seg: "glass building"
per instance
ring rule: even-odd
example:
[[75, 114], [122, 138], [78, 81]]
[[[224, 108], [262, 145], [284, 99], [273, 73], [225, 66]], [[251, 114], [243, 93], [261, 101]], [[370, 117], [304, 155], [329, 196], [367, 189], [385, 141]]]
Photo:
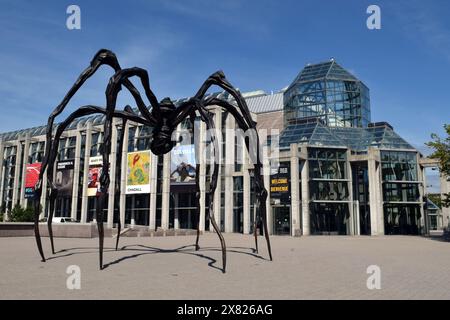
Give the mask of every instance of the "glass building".
[[[265, 185], [269, 193], [266, 205], [270, 233], [277, 235], [361, 235], [426, 234], [430, 231], [448, 225], [449, 211], [445, 209], [438, 213], [428, 209], [425, 190], [426, 182], [424, 169], [434, 164], [400, 136], [388, 122], [372, 122], [369, 89], [357, 78], [333, 60], [327, 62], [306, 66], [286, 89], [271, 94], [260, 90], [243, 93], [260, 134], [261, 142], [267, 151], [264, 158]], [[109, 189], [106, 219], [106, 228], [115, 228], [119, 220], [129, 228], [140, 227], [149, 231], [167, 234], [174, 231], [195, 229], [198, 223], [200, 231], [211, 231], [207, 209], [212, 196], [209, 192], [211, 165], [200, 165], [200, 172], [196, 172], [196, 161], [202, 163], [211, 151], [203, 143], [195, 147], [192, 138], [197, 133], [202, 141], [208, 140], [205, 125], [198, 120], [193, 127], [189, 121], [181, 123], [177, 129], [177, 137], [189, 132], [191, 140], [183, 138], [184, 144], [178, 142], [171, 152], [163, 156], [152, 155], [149, 150], [153, 128], [129, 122], [124, 129], [118, 120], [113, 126], [112, 137], [116, 140], [125, 129], [125, 147], [117, 151], [117, 144], [112, 143], [111, 172], [111, 185], [120, 180], [120, 188]], [[99, 172], [98, 158], [102, 147], [104, 115], [95, 115], [76, 120], [64, 133], [59, 145], [56, 174], [65, 187], [54, 203], [56, 216], [68, 216], [87, 224], [95, 220], [96, 197], [92, 190], [93, 177]], [[243, 138], [236, 135], [237, 122], [221, 108], [212, 106], [211, 110], [216, 124], [222, 162], [219, 168], [220, 177], [214, 197], [214, 218], [223, 232], [250, 233], [254, 230], [254, 176]], [[28, 175], [29, 169], [38, 168], [45, 149], [45, 126], [0, 134], [0, 196], [1, 206], [6, 220], [15, 204], [32, 205]], [[129, 192], [130, 158], [138, 155], [147, 158], [148, 178], [146, 187], [140, 192]], [[195, 194], [195, 181], [198, 175], [201, 193], [198, 208]], [[48, 214], [48, 200], [41, 197], [42, 217]], [[211, 94], [234, 103], [233, 99], [223, 91]], [[116, 165], [121, 156], [121, 168]], [[186, 99], [179, 99], [176, 105]]]
[[299, 120], [306, 121], [309, 119], [318, 119], [325, 125], [329, 127], [367, 127], [370, 122], [370, 108], [369, 89], [359, 80], [339, 65], [333, 60], [328, 62], [306, 66], [287, 89], [284, 95], [284, 111], [285, 125], [294, 124]]

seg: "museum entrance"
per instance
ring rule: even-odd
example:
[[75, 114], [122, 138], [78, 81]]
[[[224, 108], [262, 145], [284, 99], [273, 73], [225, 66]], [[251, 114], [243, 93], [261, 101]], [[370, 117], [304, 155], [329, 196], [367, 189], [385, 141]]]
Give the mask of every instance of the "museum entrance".
[[180, 229], [196, 229], [198, 217], [197, 216], [197, 211], [195, 189], [195, 185], [186, 186], [175, 188], [171, 186], [170, 204], [169, 219], [169, 228]]
[[290, 206], [274, 206], [273, 208], [272, 206], [273, 218], [273, 234], [276, 235], [290, 235], [291, 233], [291, 217]]
[[316, 202], [311, 204], [311, 233], [318, 235], [348, 235], [347, 229], [349, 216], [349, 207], [347, 203], [320, 203]]

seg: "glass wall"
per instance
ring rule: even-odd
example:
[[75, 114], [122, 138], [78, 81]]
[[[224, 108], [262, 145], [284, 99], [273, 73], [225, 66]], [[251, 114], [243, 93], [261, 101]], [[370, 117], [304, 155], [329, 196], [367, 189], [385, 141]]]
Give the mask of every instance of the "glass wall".
[[384, 212], [385, 234], [420, 234], [420, 220], [421, 216], [420, 209], [421, 201], [419, 187], [420, 189], [420, 181], [418, 181], [418, 173], [417, 156], [416, 152], [390, 151], [381, 151], [381, 158], [383, 189]]
[[12, 146], [4, 148], [4, 161], [2, 158], [2, 162], [4, 173], [3, 187], [2, 202], [2, 207], [6, 209], [10, 212], [12, 209], [12, 202], [14, 185], [14, 181], [16, 166], [16, 154], [17, 150], [16, 146]]
[[312, 202], [310, 206], [311, 222], [311, 230], [312, 234], [347, 234], [347, 227], [349, 216], [349, 209], [348, 205], [349, 199], [348, 179], [346, 165], [346, 150], [318, 148], [311, 148], [308, 150], [310, 198]]

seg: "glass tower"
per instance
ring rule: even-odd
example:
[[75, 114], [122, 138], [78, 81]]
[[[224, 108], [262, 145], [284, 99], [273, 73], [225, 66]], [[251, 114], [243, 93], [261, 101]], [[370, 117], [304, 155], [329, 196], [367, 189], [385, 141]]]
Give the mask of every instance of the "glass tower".
[[285, 127], [291, 124], [309, 122], [310, 119], [315, 122], [319, 121], [326, 126], [331, 127], [367, 127], [370, 122], [370, 106], [369, 89], [358, 79], [339, 65], [333, 59], [328, 62], [311, 65], [307, 65], [300, 73], [284, 93], [284, 115]]

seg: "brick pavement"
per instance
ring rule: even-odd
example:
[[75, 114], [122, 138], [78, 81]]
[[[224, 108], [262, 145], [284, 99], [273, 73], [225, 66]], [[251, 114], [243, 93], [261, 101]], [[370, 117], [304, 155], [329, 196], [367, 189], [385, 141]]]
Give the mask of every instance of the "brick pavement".
[[[260, 236], [260, 255], [255, 255], [252, 251], [253, 240], [249, 235], [225, 234], [228, 248], [228, 266], [226, 274], [222, 274], [220, 246], [216, 235], [208, 233], [201, 237], [201, 251], [195, 252], [193, 246], [195, 236], [139, 238], [123, 238], [121, 244], [125, 248], [117, 252], [112, 250], [114, 239], [106, 239], [105, 264], [112, 263], [103, 271], [98, 270], [97, 239], [56, 239], [56, 251], [61, 250], [44, 264], [40, 260], [33, 237], [0, 239], [0, 299], [106, 299], [110, 298], [119, 299], [450, 299], [450, 243], [427, 238], [402, 236], [382, 237], [356, 237], [322, 236], [295, 238], [289, 237], [272, 237], [274, 262], [264, 260], [268, 257], [263, 238]], [[70, 265], [78, 265], [81, 269], [81, 290], [68, 290], [66, 286], [66, 268]], [[381, 269], [381, 290], [368, 290], [366, 284], [369, 275], [365, 272], [369, 265], [378, 265]], [[48, 238], [44, 238], [45, 251], [49, 256], [50, 250]]]

